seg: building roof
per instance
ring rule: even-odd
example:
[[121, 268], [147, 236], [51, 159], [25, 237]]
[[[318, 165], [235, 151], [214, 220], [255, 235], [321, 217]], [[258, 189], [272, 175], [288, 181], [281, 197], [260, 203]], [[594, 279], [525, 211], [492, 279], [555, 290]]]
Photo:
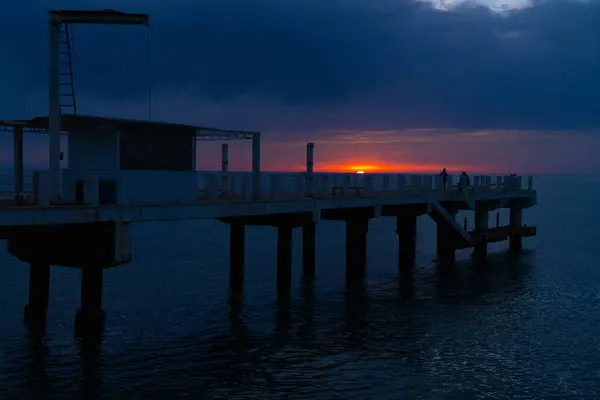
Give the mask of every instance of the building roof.
[[[190, 131], [194, 131], [198, 139], [205, 140], [221, 140], [244, 139], [251, 139], [256, 135], [260, 134], [259, 132], [235, 130], [229, 130], [175, 123], [151, 121], [83, 115], [61, 115], [61, 130], [65, 133], [72, 131], [101, 130], [112, 131], [116, 130], [143, 129], [150, 131], [163, 132], [166, 134], [190, 133]], [[0, 126], [9, 127], [21, 127], [29, 131], [36, 132], [45, 133], [48, 128], [49, 116], [37, 117], [28, 120], [0, 120]]]

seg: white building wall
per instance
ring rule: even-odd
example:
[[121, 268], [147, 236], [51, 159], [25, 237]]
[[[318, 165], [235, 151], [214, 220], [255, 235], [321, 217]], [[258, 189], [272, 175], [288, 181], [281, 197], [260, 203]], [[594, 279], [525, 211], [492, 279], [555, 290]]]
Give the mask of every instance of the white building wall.
[[62, 174], [62, 197], [67, 201], [75, 201], [75, 182], [78, 180], [85, 180], [90, 179], [91, 175], [95, 175], [102, 179], [114, 179], [115, 174], [119, 167], [119, 132], [95, 131], [91, 130], [84, 132], [70, 132], [68, 136], [68, 146], [69, 150], [68, 167]]

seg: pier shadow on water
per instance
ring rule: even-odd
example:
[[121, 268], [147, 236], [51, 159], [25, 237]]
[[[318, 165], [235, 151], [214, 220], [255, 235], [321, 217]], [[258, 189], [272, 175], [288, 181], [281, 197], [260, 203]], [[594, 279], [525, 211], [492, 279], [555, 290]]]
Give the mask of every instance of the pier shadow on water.
[[[247, 303], [244, 294], [229, 294], [226, 323], [218, 328], [213, 326], [185, 336], [174, 337], [167, 341], [143, 341], [121, 348], [104, 349], [103, 343], [111, 334], [110, 328], [104, 337], [88, 337], [74, 341], [80, 363], [74, 366], [69, 355], [53, 354], [46, 336], [13, 339], [6, 353], [14, 355], [0, 381], [0, 387], [11, 387], [5, 398], [45, 398], [52, 396], [78, 395], [87, 399], [116, 398], [172, 398], [186, 393], [191, 398], [297, 398], [325, 399], [338, 398], [363, 398], [377, 394], [380, 399], [421, 394], [439, 384], [432, 369], [439, 352], [448, 344], [438, 337], [448, 334], [448, 325], [468, 324], [474, 313], [485, 313], [488, 319], [495, 316], [480, 308], [508, 296], [517, 301], [527, 288], [532, 252], [515, 257], [507, 253], [490, 253], [487, 262], [459, 261], [454, 266], [425, 264], [399, 268], [399, 276], [382, 281], [363, 280], [337, 289], [319, 290], [318, 282], [303, 282], [296, 298], [280, 296], [268, 308], [257, 310]], [[469, 394], [466, 390], [451, 395]]]

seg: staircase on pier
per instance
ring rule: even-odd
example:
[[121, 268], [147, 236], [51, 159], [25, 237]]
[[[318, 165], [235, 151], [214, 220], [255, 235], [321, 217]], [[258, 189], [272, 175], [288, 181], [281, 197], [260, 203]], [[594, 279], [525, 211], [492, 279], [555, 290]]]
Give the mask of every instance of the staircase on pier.
[[462, 248], [471, 247], [472, 243], [471, 235], [456, 221], [455, 217], [451, 214], [437, 201], [434, 200], [429, 203], [431, 207], [429, 207], [429, 214], [431, 217], [437, 224], [442, 226], [447, 233], [448, 239], [452, 243], [454, 248]]

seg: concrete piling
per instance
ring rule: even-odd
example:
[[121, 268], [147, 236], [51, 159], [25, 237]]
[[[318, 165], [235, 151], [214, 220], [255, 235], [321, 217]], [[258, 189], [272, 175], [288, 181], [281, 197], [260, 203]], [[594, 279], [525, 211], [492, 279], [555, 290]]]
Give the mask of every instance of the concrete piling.
[[50, 270], [50, 265], [46, 263], [30, 263], [29, 291], [29, 298], [24, 310], [24, 323], [32, 330], [44, 330], [46, 323], [46, 318], [49, 300]]
[[292, 226], [287, 224], [278, 226], [277, 245], [277, 292], [281, 295], [286, 295], [290, 293], [291, 289], [292, 267], [292, 243], [293, 239], [292, 232]]
[[229, 224], [230, 232], [230, 289], [234, 292], [238, 292], [243, 289], [244, 279], [245, 249], [245, 225], [240, 222], [232, 222]]
[[[521, 228], [522, 224], [522, 208], [515, 205], [511, 205], [510, 210], [510, 229], [515, 230]], [[518, 234], [512, 234], [509, 239], [509, 245], [510, 251], [514, 252], [518, 252], [522, 251], [522, 236]]]
[[367, 261], [368, 260], [367, 255], [367, 241], [369, 221], [367, 218], [359, 220], [360, 249], [359, 247], [360, 255], [360, 263], [361, 275], [365, 275], [366, 271]]
[[396, 232], [398, 236], [398, 254], [399, 266], [402, 266], [408, 263], [409, 265], [413, 261], [416, 255], [417, 218], [416, 214], [415, 216], [396, 216]]
[[[453, 245], [450, 241], [451, 236], [448, 231], [448, 227], [447, 227], [440, 223], [437, 223], [437, 250], [438, 260], [443, 263], [454, 263], [456, 254], [455, 255], [456, 251]], [[449, 208], [448, 212], [455, 218], [457, 213], [456, 210], [450, 210]]]
[[316, 262], [316, 224], [314, 222], [302, 225], [302, 243], [303, 275], [304, 279], [309, 281], [314, 280], [316, 273], [315, 274]]
[[366, 247], [368, 227], [368, 219], [358, 218], [351, 218], [346, 221], [346, 272], [347, 280], [361, 279], [364, 275], [366, 267], [367, 255]]
[[[475, 211], [475, 231], [478, 233], [483, 234], [483, 232], [487, 231], [489, 227], [489, 210], [485, 204], [477, 203]], [[479, 258], [483, 258], [487, 256], [487, 240], [482, 240], [474, 246], [474, 250], [475, 256]]]
[[82, 273], [81, 294], [81, 308], [76, 312], [75, 325], [76, 333], [80, 335], [91, 334], [102, 332], [104, 328], [105, 316], [105, 312], [102, 308], [103, 274], [103, 268], [95, 266], [88, 266], [81, 269]]

